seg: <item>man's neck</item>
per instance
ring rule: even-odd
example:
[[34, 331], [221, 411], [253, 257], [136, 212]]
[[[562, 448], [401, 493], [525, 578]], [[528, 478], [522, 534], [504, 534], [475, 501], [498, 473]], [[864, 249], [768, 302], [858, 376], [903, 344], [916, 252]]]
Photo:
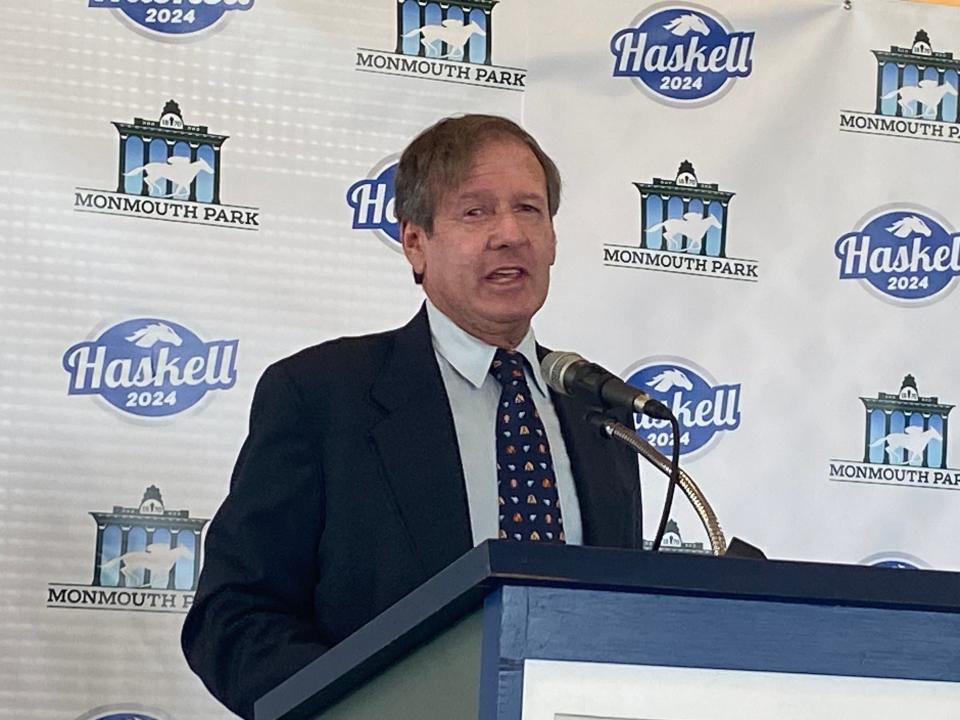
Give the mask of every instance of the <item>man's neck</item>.
[[[491, 362], [494, 356], [495, 348], [500, 346], [494, 345], [468, 332], [454, 322], [428, 300], [426, 309], [429, 320], [434, 348], [461, 376], [477, 388], [481, 387], [488, 376]], [[539, 364], [536, 342], [532, 328], [512, 348], [524, 355], [534, 371], [533, 378], [541, 392], [547, 392], [539, 374]]]
[[513, 350], [521, 343], [530, 331], [530, 322], [520, 323], [492, 324], [488, 326], [476, 326], [466, 327], [452, 318], [451, 314], [428, 299], [436, 310], [443, 314], [450, 322], [458, 327], [464, 332], [482, 342], [494, 347]]
[[521, 328], [511, 328], [498, 331], [477, 333], [467, 329], [464, 330], [484, 342], [490, 345], [507, 350], [514, 350], [522, 341], [530, 329], [529, 323]]

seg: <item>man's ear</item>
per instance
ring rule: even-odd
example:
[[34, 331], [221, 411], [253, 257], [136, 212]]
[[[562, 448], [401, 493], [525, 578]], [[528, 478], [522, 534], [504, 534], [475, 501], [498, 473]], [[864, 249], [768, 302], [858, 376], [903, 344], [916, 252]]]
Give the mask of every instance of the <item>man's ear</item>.
[[424, 246], [427, 240], [427, 233], [421, 226], [409, 220], [402, 220], [400, 227], [400, 236], [404, 253], [413, 270], [415, 275], [423, 275], [426, 268], [426, 256]]

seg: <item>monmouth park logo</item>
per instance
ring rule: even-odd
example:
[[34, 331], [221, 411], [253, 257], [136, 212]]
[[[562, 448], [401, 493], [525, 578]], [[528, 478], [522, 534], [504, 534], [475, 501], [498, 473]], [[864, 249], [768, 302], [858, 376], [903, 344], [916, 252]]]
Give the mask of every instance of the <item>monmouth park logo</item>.
[[948, 467], [947, 453], [948, 443], [948, 415], [955, 406], [942, 403], [937, 396], [921, 396], [915, 377], [910, 373], [904, 377], [898, 393], [879, 392], [875, 397], [860, 397], [865, 409], [864, 447], [861, 460], [831, 459], [829, 463], [829, 479], [835, 481], [931, 488], [960, 489], [960, 471]]
[[931, 211], [918, 206], [892, 205], [873, 210], [858, 223], [858, 228], [841, 236], [835, 243], [834, 251], [839, 263], [839, 280], [859, 280], [871, 292], [886, 300], [902, 305], [921, 305], [940, 300], [955, 287], [955, 277], [960, 273], [960, 236], [942, 219]]
[[116, 191], [76, 187], [74, 199], [74, 211], [132, 217], [178, 223], [196, 224], [254, 231], [259, 229], [259, 209], [254, 207], [222, 204], [220, 195], [222, 146], [229, 136], [209, 133], [207, 126], [186, 124], [177, 101], [168, 100], [157, 120], [137, 118], [131, 123], [113, 121], [119, 136]]
[[402, 250], [398, 223], [394, 210], [394, 181], [399, 155], [391, 155], [384, 159], [370, 171], [369, 176], [354, 183], [347, 191], [346, 200], [353, 211], [352, 228], [356, 230], [371, 230], [387, 245], [398, 252]]
[[141, 33], [155, 39], [171, 41], [193, 39], [223, 26], [233, 11], [246, 11], [252, 8], [255, 0], [88, 0], [88, 8], [110, 9], [126, 24]]
[[658, 102], [678, 107], [697, 107], [716, 101], [731, 88], [736, 79], [749, 76], [753, 69], [752, 55], [755, 32], [737, 31], [719, 14], [702, 6], [685, 3], [661, 3], [650, 8], [634, 20], [632, 25], [615, 33], [609, 43], [614, 59], [613, 76], [630, 78], [643, 92]]
[[92, 581], [89, 585], [50, 583], [47, 592], [47, 606], [53, 608], [78, 608], [182, 613], [187, 611], [192, 603], [199, 575], [202, 552], [202, 531], [209, 519], [190, 517], [189, 510], [170, 510], [165, 508], [160, 489], [152, 484], [146, 489], [139, 504], [134, 507], [113, 506], [112, 511], [90, 511], [97, 528]]
[[384, 12], [397, 15], [393, 52], [358, 47], [355, 69], [359, 71], [416, 78], [521, 92], [525, 89], [526, 69], [494, 65], [492, 61], [493, 43], [493, 10], [500, 0], [451, 0], [442, 3], [429, 0], [381, 0]]
[[98, 338], [73, 345], [63, 354], [63, 367], [70, 376], [68, 395], [98, 395], [122, 413], [145, 418], [160, 418], [180, 413], [195, 405], [210, 391], [232, 389], [236, 380], [236, 359], [238, 340], [220, 340], [205, 342], [187, 328], [171, 321], [152, 318], [139, 318], [124, 321], [105, 330]]
[[680, 165], [675, 179], [654, 178], [651, 183], [633, 183], [640, 195], [640, 222], [639, 245], [604, 244], [603, 263], [608, 266], [630, 268], [751, 282], [759, 281], [759, 269], [757, 260], [727, 257], [727, 245], [730, 202], [735, 193], [722, 190], [714, 183], [703, 183], [698, 180], [693, 164], [685, 159]]
[[843, 110], [840, 114], [840, 131], [952, 142], [960, 142], [960, 62], [953, 53], [934, 50], [930, 36], [923, 28], [915, 33], [913, 44], [909, 47], [890, 46], [889, 50], [873, 50], [876, 66], [876, 80], [868, 86], [875, 89], [873, 113]]
[[[741, 413], [740, 408], [741, 384], [719, 384], [704, 370], [687, 360], [669, 357], [656, 357], [642, 360], [624, 374], [626, 382], [667, 405], [678, 419], [681, 435], [679, 440], [681, 455], [693, 458], [705, 453], [715, 442], [719, 433], [733, 431], [740, 426]], [[636, 431], [659, 450], [668, 454], [672, 448], [673, 439], [669, 422], [635, 414]]]
[[[661, 546], [661, 551], [671, 553], [708, 555], [712, 554], [711, 548], [705, 548], [703, 542], [699, 541], [695, 542], [685, 541], [681, 535], [679, 526], [671, 517], [666, 524]], [[643, 550], [651, 550], [653, 545], [653, 540], [643, 540]]]

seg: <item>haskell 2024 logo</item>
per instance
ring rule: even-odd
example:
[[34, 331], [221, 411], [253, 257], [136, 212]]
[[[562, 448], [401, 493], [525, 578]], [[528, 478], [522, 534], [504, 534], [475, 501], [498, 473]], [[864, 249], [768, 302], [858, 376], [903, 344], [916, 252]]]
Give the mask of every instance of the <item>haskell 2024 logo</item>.
[[693, 164], [686, 160], [681, 163], [675, 179], [654, 178], [652, 183], [634, 183], [640, 194], [640, 245], [604, 244], [603, 261], [605, 265], [753, 282], [758, 282], [758, 261], [726, 257], [729, 205], [734, 193], [720, 190], [718, 184], [698, 182]]
[[960, 86], [960, 60], [955, 59], [953, 53], [933, 51], [929, 35], [921, 28], [915, 36], [913, 45], [909, 48], [893, 46], [888, 50], [873, 50], [877, 65], [876, 91], [874, 113], [840, 111], [840, 131], [954, 142], [960, 142], [960, 107], [958, 93]]
[[172, 720], [170, 715], [165, 711], [137, 703], [123, 703], [97, 707], [80, 715], [76, 720]]
[[925, 561], [912, 554], [899, 551], [884, 551], [886, 552], [875, 553], [861, 560], [859, 564], [891, 569], [930, 569], [930, 565]]
[[135, 507], [114, 506], [112, 511], [91, 512], [97, 526], [93, 578], [90, 585], [57, 583], [48, 584], [47, 607], [122, 610], [184, 613], [192, 603], [199, 575], [202, 553], [201, 534], [209, 518], [191, 518], [188, 510], [166, 510], [159, 487], [151, 485], [147, 488], [139, 505]]
[[947, 468], [948, 416], [954, 405], [941, 403], [936, 396], [920, 396], [914, 376], [909, 374], [904, 377], [899, 393], [878, 393], [876, 397], [860, 397], [865, 409], [865, 429], [862, 461], [831, 459], [829, 465], [829, 480], [837, 481], [933, 488], [960, 489], [960, 470]]
[[194, 38], [220, 28], [227, 20], [232, 11], [246, 11], [252, 8], [255, 0], [88, 0], [88, 8], [110, 9], [126, 24], [135, 30], [155, 39], [173, 41]]
[[390, 155], [379, 163], [370, 171], [369, 176], [354, 183], [347, 191], [346, 200], [353, 211], [352, 228], [356, 230], [372, 230], [387, 245], [397, 251], [403, 251], [399, 231], [399, 224], [394, 211], [394, 180], [399, 159], [399, 155]]
[[860, 280], [869, 291], [881, 298], [900, 305], [921, 305], [939, 301], [955, 288], [955, 279], [960, 272], [960, 235], [932, 211], [918, 206], [901, 204], [882, 207], [870, 212], [858, 224], [858, 229], [844, 234], [836, 242], [834, 252], [840, 263], [840, 280]]
[[[670, 357], [654, 357], [640, 361], [625, 373], [625, 381], [668, 406], [678, 420], [681, 434], [679, 441], [681, 456], [695, 457], [708, 451], [718, 439], [719, 433], [734, 431], [739, 427], [741, 416], [740, 406], [741, 384], [718, 384], [706, 371], [687, 360]], [[661, 451], [670, 452], [673, 440], [669, 422], [635, 414], [636, 432]]]
[[207, 126], [189, 125], [184, 122], [179, 105], [173, 99], [166, 103], [158, 121], [136, 118], [133, 123], [112, 122], [119, 134], [119, 157], [116, 192], [81, 187], [75, 188], [74, 211], [251, 230], [259, 230], [259, 208], [221, 204], [220, 195], [221, 166], [221, 146], [229, 136], [209, 134]]
[[697, 107], [716, 101], [730, 90], [736, 79], [749, 76], [753, 68], [752, 54], [755, 35], [754, 31], [735, 31], [730, 23], [713, 10], [695, 4], [667, 2], [650, 7], [633, 21], [632, 26], [620, 30], [611, 38], [610, 49], [615, 58], [613, 77], [630, 77], [635, 85], [651, 98], [664, 104], [683, 107]]
[[107, 329], [98, 338], [73, 345], [63, 355], [63, 366], [70, 376], [68, 394], [73, 395], [98, 395], [121, 413], [144, 418], [160, 418], [180, 413], [195, 405], [211, 390], [225, 390], [233, 387], [236, 380], [236, 354], [239, 340], [220, 340], [205, 342], [187, 328], [171, 321], [152, 318], [138, 318], [122, 322]]
[[395, 46], [393, 52], [364, 48], [357, 49], [356, 71], [420, 78], [432, 80], [522, 92], [525, 86], [526, 69], [492, 65], [493, 10], [500, 0], [451, 0], [442, 3], [431, 0], [393, 0], [397, 19]]

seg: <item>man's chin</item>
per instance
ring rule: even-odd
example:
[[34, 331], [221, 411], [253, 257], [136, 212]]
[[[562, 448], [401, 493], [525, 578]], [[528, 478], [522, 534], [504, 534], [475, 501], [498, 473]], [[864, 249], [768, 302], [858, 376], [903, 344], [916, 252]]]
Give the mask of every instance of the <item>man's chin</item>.
[[515, 300], [491, 303], [485, 314], [488, 320], [500, 325], [524, 325], [528, 325], [535, 314], [542, 306], [543, 302], [524, 301], [519, 298]]
[[492, 282], [484, 282], [478, 290], [478, 297], [493, 307], [501, 308], [505, 311], [511, 308], [517, 311], [521, 309], [536, 311], [545, 302], [546, 292], [540, 292], [528, 276], [519, 281], [506, 283]]

